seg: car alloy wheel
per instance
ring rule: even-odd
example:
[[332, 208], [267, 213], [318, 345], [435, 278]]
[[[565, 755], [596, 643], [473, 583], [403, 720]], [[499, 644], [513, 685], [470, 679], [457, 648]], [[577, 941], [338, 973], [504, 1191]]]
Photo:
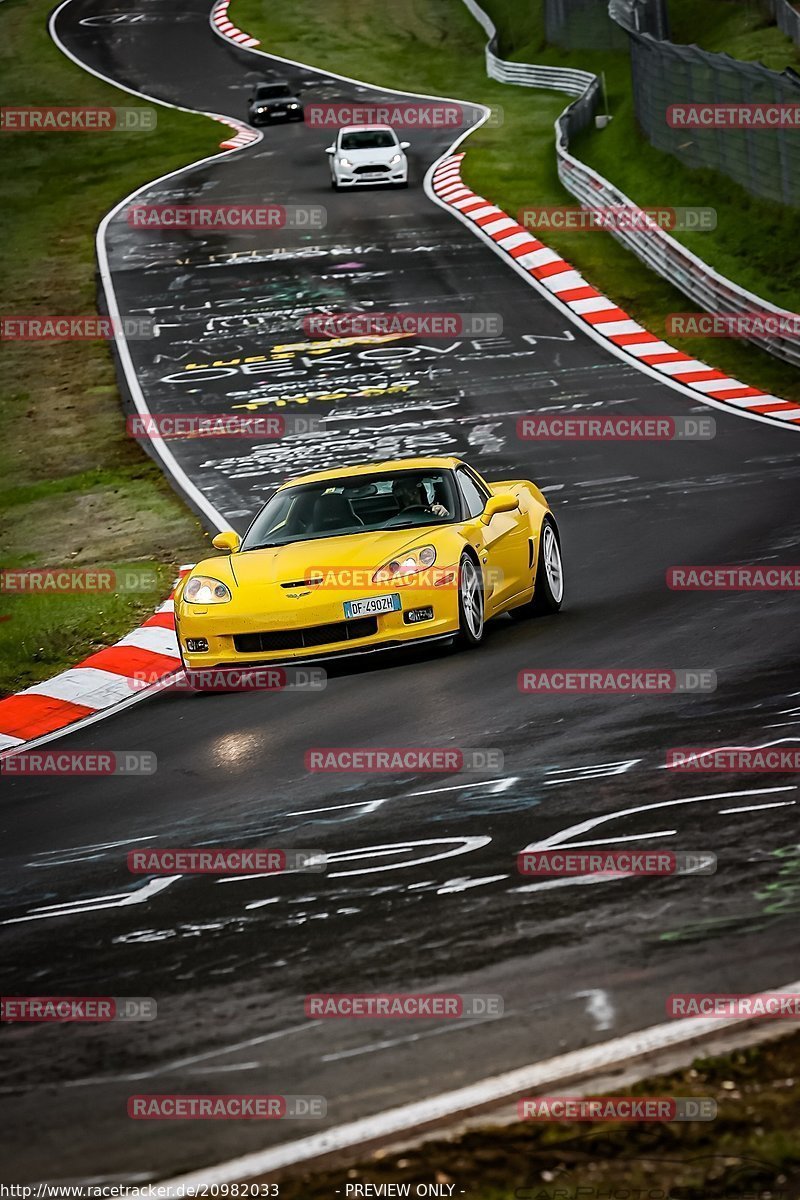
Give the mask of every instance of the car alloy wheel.
[[563, 580], [563, 570], [559, 544], [554, 528], [547, 522], [543, 527], [542, 544], [542, 550], [547, 581], [552, 598], [556, 605], [560, 605], [563, 598], [564, 585]]
[[474, 646], [482, 641], [484, 630], [484, 605], [483, 586], [478, 567], [470, 556], [465, 554], [461, 559], [458, 578], [459, 600], [459, 622], [462, 641], [466, 644]]
[[564, 594], [564, 579], [559, 537], [555, 524], [550, 516], [545, 516], [542, 526], [539, 541], [539, 549], [533, 596], [529, 602], [510, 610], [510, 616], [515, 620], [521, 621], [533, 616], [557, 612], [561, 606]]

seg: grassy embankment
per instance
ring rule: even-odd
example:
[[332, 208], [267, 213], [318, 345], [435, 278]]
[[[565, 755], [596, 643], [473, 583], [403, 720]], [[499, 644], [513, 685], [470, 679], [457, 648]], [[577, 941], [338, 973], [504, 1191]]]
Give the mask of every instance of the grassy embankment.
[[[167, 594], [177, 564], [200, 556], [207, 541], [201, 527], [138, 444], [127, 437], [110, 350], [105, 342], [5, 342], [0, 367], [0, 564], [5, 567], [130, 566], [155, 572], [155, 585], [142, 593], [0, 596], [0, 688], [0, 695], [41, 680], [127, 633]], [[140, 184], [215, 151], [223, 137], [220, 125], [158, 107], [155, 132], [3, 133], [1, 269], [4, 281], [4, 315], [82, 315], [96, 312], [94, 231], [103, 215]], [[2, 105], [137, 105], [146, 103], [103, 84], [62, 55], [46, 32], [51, 0], [7, 0], [0, 9]]]

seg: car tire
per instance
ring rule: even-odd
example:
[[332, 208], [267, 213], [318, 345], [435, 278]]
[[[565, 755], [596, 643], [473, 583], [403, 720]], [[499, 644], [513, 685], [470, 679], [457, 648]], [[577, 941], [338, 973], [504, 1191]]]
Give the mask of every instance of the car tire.
[[188, 673], [188, 669], [186, 663], [181, 643], [180, 635], [176, 627], [176, 636], [181, 667], [185, 673]]
[[555, 613], [562, 607], [564, 592], [563, 567], [558, 529], [553, 519], [547, 515], [543, 521], [540, 540], [533, 598], [525, 604], [510, 610], [511, 617], [516, 620], [523, 620], [534, 616]]
[[331, 182], [331, 187], [333, 191], [337, 192], [340, 190], [340, 186], [336, 180], [332, 179]]
[[459, 627], [458, 644], [463, 648], [472, 648], [477, 646], [483, 641], [485, 626], [485, 609], [483, 581], [478, 563], [470, 554], [465, 553], [461, 556], [458, 572], [458, 599]]

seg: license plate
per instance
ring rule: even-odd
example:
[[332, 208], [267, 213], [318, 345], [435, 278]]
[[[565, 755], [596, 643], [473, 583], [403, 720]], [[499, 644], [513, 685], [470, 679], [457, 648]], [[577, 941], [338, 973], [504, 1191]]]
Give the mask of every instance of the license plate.
[[272, 109], [272, 115], [279, 116], [286, 115], [287, 110], [281, 109]]
[[365, 179], [380, 179], [385, 178], [385, 174], [381, 172], [372, 172], [368, 173], [363, 173], [361, 177]]
[[344, 602], [344, 614], [347, 619], [401, 610], [401, 599], [399, 594], [391, 594], [384, 596], [380, 596]]

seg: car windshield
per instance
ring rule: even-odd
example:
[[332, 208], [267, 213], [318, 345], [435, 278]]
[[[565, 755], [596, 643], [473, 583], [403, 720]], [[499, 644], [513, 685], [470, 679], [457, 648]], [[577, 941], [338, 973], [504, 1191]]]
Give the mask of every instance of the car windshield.
[[292, 486], [278, 491], [255, 518], [242, 543], [243, 551], [304, 541], [373, 531], [445, 524], [456, 519], [459, 514], [457, 495], [452, 474], [449, 470], [414, 470], [408, 469], [370, 475], [351, 476]]
[[396, 140], [392, 132], [388, 131], [361, 131], [342, 134], [340, 146], [342, 150], [366, 150], [376, 148], [389, 148], [397, 145]]
[[258, 85], [256, 92], [257, 99], [267, 99], [288, 98], [292, 96], [292, 92], [289, 86], [285, 84], [277, 84], [273, 85]]

